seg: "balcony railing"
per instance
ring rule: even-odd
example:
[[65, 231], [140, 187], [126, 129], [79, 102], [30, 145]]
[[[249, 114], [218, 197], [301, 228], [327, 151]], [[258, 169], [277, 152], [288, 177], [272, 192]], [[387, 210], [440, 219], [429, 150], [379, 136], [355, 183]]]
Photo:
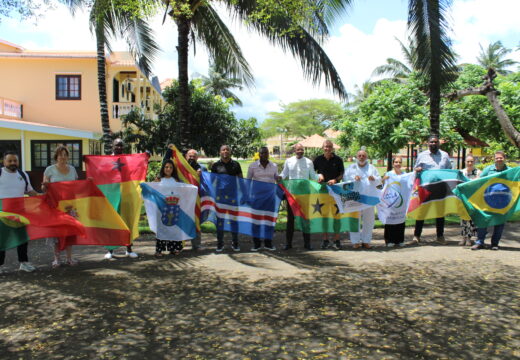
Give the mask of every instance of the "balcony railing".
[[136, 107], [136, 105], [132, 103], [113, 103], [112, 106], [112, 112], [113, 110], [112, 118], [117, 119], [124, 115], [126, 115], [131, 112], [130, 111]]
[[1, 116], [18, 119], [22, 119], [23, 117], [23, 107], [22, 103], [4, 98], [0, 98], [0, 116]]

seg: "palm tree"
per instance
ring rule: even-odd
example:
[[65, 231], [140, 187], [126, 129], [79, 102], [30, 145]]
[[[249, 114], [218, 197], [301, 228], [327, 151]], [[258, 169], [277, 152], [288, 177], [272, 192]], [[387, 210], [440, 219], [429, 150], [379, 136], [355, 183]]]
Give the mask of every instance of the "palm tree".
[[496, 42], [489, 44], [485, 50], [480, 44], [480, 53], [477, 59], [478, 64], [486, 68], [492, 68], [498, 73], [502, 75], [507, 75], [513, 72], [505, 69], [511, 66], [517, 64], [517, 62], [511, 59], [506, 59], [507, 55], [513, 50], [505, 48], [500, 41], [496, 41]]
[[[188, 74], [188, 55], [190, 35], [201, 43], [207, 48], [213, 63], [231, 78], [239, 78], [245, 86], [252, 86], [253, 77], [248, 63], [244, 57], [239, 46], [233, 36], [216, 11], [213, 5], [216, 1], [185, 0], [175, 2], [170, 12], [170, 1], [165, 1], [167, 5], [166, 11], [175, 21], [178, 31], [177, 47], [178, 55], [178, 66], [179, 96], [178, 101], [179, 113], [180, 147], [184, 150], [189, 149], [190, 135], [190, 120]], [[326, 85], [332, 88], [336, 94], [343, 98], [347, 98], [347, 93], [335, 68], [319, 43], [328, 34], [326, 23], [332, 21], [335, 15], [343, 12], [352, 0], [335, 0], [325, 3], [321, 0], [313, 1], [318, 9], [313, 16], [311, 24], [296, 26], [297, 31], [291, 31], [295, 26], [288, 14], [276, 13], [266, 19], [259, 20], [252, 16], [258, 8], [258, 0], [219, 0], [235, 19], [241, 20], [249, 29], [265, 36], [274, 44], [281, 46], [283, 50], [290, 52], [299, 59], [305, 76], [318, 85], [323, 78]]]
[[214, 95], [218, 95], [224, 98], [230, 99], [237, 105], [242, 105], [242, 101], [238, 97], [238, 96], [228, 89], [233, 88], [238, 88], [240, 91], [242, 88], [242, 80], [238, 78], [229, 76], [225, 71], [218, 71], [214, 64], [209, 67], [208, 76], [200, 75], [204, 86], [208, 91]]
[[375, 86], [376, 86], [376, 83], [372, 82], [369, 79], [361, 84], [361, 86], [357, 85], [354, 86], [355, 93], [351, 95], [352, 101], [347, 104], [351, 108], [355, 108], [360, 105], [363, 101], [367, 99], [373, 91]]
[[405, 59], [405, 62], [402, 62], [396, 59], [392, 58], [386, 58], [386, 64], [376, 67], [373, 72], [371, 76], [377, 76], [390, 75], [393, 80], [400, 82], [405, 82], [413, 71], [414, 71], [413, 66], [415, 62], [414, 58], [416, 55], [416, 47], [413, 40], [409, 35], [408, 40], [408, 46], [407, 46], [397, 38], [394, 38], [398, 41], [401, 48], [401, 51]]
[[441, 88], [454, 81], [456, 72], [455, 55], [451, 49], [451, 42], [447, 35], [448, 31], [448, 26], [446, 15], [450, 0], [409, 0], [408, 23], [408, 27], [412, 38], [417, 47], [416, 56], [412, 58], [412, 65], [421, 75], [425, 77], [428, 83], [428, 94], [430, 102], [430, 133], [439, 136], [440, 120], [440, 110]]
[[[89, 20], [90, 28], [96, 39], [98, 82], [98, 89], [100, 105], [100, 111], [104, 148], [104, 153], [109, 154], [112, 152], [111, 143], [112, 142], [109, 118], [106, 88], [106, 70], [105, 72], [106, 61], [105, 50], [111, 51], [110, 40], [111, 37], [121, 37], [126, 39], [130, 51], [136, 59], [136, 63], [143, 73], [148, 77], [151, 73], [151, 64], [159, 48], [154, 39], [150, 28], [144, 20], [129, 10], [120, 8], [111, 0], [95, 0], [91, 4]], [[67, 0], [67, 4], [73, 13], [78, 7], [88, 4], [87, 0]]]

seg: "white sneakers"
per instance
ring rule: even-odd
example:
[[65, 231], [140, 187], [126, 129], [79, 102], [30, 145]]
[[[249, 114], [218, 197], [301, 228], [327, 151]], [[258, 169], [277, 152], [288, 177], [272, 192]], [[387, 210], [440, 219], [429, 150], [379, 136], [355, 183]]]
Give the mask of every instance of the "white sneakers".
[[[132, 251], [132, 252], [125, 251], [125, 256], [132, 258], [138, 258], [138, 254]], [[109, 260], [115, 258], [115, 257], [112, 252], [107, 252], [104, 256], [105, 259]]]
[[35, 271], [36, 269], [33, 265], [28, 262], [21, 262], [20, 265], [19, 269], [20, 271], [31, 272]]
[[138, 254], [132, 251], [133, 252], [130, 252], [126, 251], [125, 254], [128, 257], [133, 258], [137, 258], [138, 256]]
[[113, 254], [111, 252], [107, 252], [104, 256], [105, 259], [109, 260], [113, 258]]

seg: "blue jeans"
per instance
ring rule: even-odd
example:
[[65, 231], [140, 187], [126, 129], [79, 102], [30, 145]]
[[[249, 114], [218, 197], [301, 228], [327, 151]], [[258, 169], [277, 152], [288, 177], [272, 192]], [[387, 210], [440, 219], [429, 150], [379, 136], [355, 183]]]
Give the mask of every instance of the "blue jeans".
[[[502, 225], [497, 225], [493, 227], [493, 233], [491, 239], [491, 246], [498, 246], [500, 240], [505, 226], [505, 224], [500, 224]], [[477, 231], [477, 238], [476, 243], [480, 245], [484, 245], [485, 238], [487, 234], [487, 228], [478, 228]]]

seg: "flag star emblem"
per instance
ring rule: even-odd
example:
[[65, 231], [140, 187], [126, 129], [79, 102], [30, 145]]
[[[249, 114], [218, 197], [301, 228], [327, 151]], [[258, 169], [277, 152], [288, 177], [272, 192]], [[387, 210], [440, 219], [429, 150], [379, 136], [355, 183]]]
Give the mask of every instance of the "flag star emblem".
[[121, 162], [121, 158], [118, 158], [117, 161], [113, 162], [112, 161], [113, 166], [112, 170], [116, 170], [121, 172], [122, 167], [127, 165], [125, 163]]
[[320, 203], [318, 197], [316, 200], [316, 203], [312, 205], [313, 209], [313, 213], [319, 212], [318, 213], [322, 214], [321, 209], [325, 204], [324, 203]]

